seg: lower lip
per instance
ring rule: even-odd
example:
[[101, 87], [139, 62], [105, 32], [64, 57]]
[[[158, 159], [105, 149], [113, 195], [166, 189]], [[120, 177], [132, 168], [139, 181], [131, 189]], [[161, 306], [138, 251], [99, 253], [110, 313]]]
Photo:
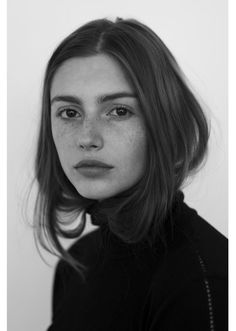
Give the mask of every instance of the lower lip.
[[76, 169], [80, 172], [79, 173], [87, 177], [93, 177], [102, 176], [108, 173], [112, 168], [102, 167], [80, 167]]

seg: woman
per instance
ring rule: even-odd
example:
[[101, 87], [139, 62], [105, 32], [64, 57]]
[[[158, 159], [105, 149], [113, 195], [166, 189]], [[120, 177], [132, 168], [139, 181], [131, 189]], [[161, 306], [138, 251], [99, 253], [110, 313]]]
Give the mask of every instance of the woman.
[[[48, 330], [97, 330], [164, 330], [227, 330], [227, 239], [185, 203], [182, 188], [187, 178], [197, 172], [206, 159], [209, 134], [209, 128], [204, 114], [199, 104], [185, 82], [180, 69], [173, 56], [157, 35], [145, 25], [133, 19], [110, 21], [105, 18], [87, 23], [67, 37], [56, 49], [50, 59], [46, 71], [44, 83], [41, 120], [36, 161], [36, 176], [39, 186], [39, 191], [35, 209], [37, 236], [45, 249], [58, 252], [61, 258], [56, 268], [53, 289], [53, 302], [52, 323]], [[90, 215], [92, 224], [97, 225], [97, 229], [80, 238], [86, 225], [86, 215]], [[69, 250], [65, 250], [60, 243], [59, 237], [78, 238]], [[79, 223], [70, 229], [79, 215]]]

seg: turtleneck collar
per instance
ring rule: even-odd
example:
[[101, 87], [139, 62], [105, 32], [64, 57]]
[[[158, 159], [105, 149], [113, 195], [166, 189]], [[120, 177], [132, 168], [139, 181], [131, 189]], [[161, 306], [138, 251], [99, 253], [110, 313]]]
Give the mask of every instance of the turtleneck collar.
[[[104, 207], [106, 208], [108, 205], [105, 199], [102, 201], [96, 201], [88, 207], [87, 206], [86, 213], [87, 213], [91, 215], [91, 221], [93, 225], [100, 226], [108, 223], [108, 221], [104, 213]], [[177, 212], [181, 206], [184, 200], [184, 195], [182, 191], [177, 191], [177, 192], [174, 198], [171, 210], [173, 214]]]
[[[152, 250], [149, 243], [146, 239], [140, 242], [136, 243], [126, 243], [118, 237], [111, 231], [109, 226], [109, 222], [104, 214], [103, 209], [105, 202], [96, 202], [91, 206], [87, 209], [87, 213], [91, 215], [91, 223], [94, 225], [99, 226], [101, 235], [101, 246], [104, 250], [106, 255], [115, 258], [127, 258], [131, 256], [139, 256], [144, 254], [148, 251]], [[165, 222], [166, 229], [168, 232], [171, 231], [173, 223], [177, 222], [177, 220], [180, 216], [184, 199], [184, 195], [182, 191], [178, 191], [174, 199], [173, 204], [171, 210], [172, 218], [169, 213]], [[154, 246], [157, 251], [161, 251], [162, 248], [158, 239]]]

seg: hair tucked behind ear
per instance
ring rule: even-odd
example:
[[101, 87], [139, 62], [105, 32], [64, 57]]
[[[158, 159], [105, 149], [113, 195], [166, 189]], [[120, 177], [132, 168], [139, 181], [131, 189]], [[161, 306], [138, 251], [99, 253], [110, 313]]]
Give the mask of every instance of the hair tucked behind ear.
[[[103, 18], [88, 23], [78, 29], [62, 41], [52, 55], [48, 63], [45, 75], [42, 99], [42, 111], [35, 165], [35, 172], [38, 185], [38, 195], [35, 207], [35, 214], [36, 236], [41, 244], [50, 251], [54, 249], [83, 276], [83, 271], [87, 269], [63, 248], [58, 237], [79, 238], [83, 231], [86, 223], [85, 213], [87, 209], [93, 205], [95, 201], [80, 196], [63, 172], [52, 137], [50, 117], [50, 93], [51, 83], [56, 71], [64, 61], [71, 58], [101, 54], [109, 55], [119, 63], [127, 78], [133, 86], [137, 93], [147, 134], [148, 143], [146, 172], [138, 184], [118, 196], [107, 199], [101, 207], [103, 215], [107, 218], [111, 231], [127, 243], [138, 242], [149, 235], [152, 241], [162, 234], [167, 214], [170, 210], [177, 192], [184, 184], [186, 179], [198, 171], [206, 158], [209, 135], [209, 128], [206, 118], [200, 105], [187, 85], [179, 67], [173, 56], [158, 36], [148, 27], [134, 19], [117, 19], [115, 23]], [[132, 214], [131, 220], [125, 229], [123, 223], [119, 221], [119, 215], [126, 213]], [[75, 220], [80, 215], [81, 223], [72, 230], [66, 229], [67, 225]]]

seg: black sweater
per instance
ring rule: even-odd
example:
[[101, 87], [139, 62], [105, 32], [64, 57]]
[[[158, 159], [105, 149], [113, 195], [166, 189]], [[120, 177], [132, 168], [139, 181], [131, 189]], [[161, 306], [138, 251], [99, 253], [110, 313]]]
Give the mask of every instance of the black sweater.
[[163, 250], [161, 244], [154, 253], [148, 244], [125, 244], [112, 233], [106, 223], [81, 238], [70, 248], [70, 252], [80, 261], [91, 268], [87, 278], [87, 283], [83, 283], [77, 273], [67, 264], [61, 260], [56, 267], [53, 290], [53, 302], [52, 323], [47, 331], [174, 331], [178, 330], [197, 331], [226, 331], [228, 327], [228, 240], [205, 220], [198, 215], [196, 211], [183, 202], [183, 193], [179, 208], [174, 217], [174, 236], [168, 243], [168, 250]]

